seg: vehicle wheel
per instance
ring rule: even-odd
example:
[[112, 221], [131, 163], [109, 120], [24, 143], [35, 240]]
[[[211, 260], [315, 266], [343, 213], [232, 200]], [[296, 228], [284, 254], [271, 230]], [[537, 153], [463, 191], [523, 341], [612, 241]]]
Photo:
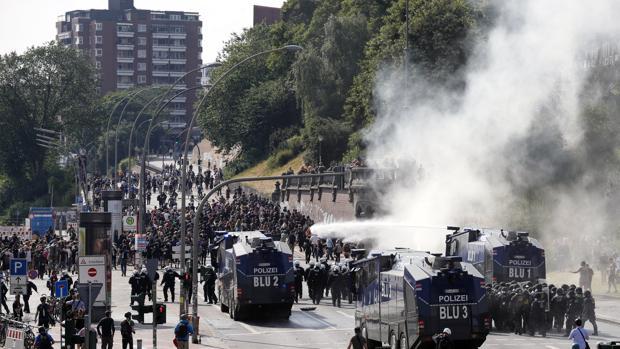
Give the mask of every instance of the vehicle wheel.
[[390, 336], [389, 342], [390, 346], [391, 349], [398, 349], [398, 344], [396, 333], [392, 332]]
[[399, 349], [408, 349], [407, 346], [407, 340], [406, 336], [402, 333], [400, 334], [399, 345]]

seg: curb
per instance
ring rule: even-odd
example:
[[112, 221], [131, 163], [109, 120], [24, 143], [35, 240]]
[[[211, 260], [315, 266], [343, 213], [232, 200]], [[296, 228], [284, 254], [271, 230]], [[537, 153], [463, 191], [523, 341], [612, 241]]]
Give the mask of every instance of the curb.
[[609, 317], [597, 315], [597, 320], [602, 322], [609, 323], [617, 325], [620, 325], [620, 320], [611, 318]]

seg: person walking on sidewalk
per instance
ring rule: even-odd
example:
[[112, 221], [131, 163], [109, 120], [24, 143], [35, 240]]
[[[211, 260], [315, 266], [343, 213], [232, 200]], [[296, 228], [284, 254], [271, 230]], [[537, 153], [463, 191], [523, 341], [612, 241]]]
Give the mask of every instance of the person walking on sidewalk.
[[181, 315], [181, 319], [175, 328], [174, 332], [175, 336], [175, 342], [178, 349], [189, 349], [189, 335], [193, 334], [194, 330], [192, 326], [189, 322], [186, 314]]
[[607, 293], [610, 293], [612, 287], [614, 288], [614, 292], [617, 293], [616, 278], [617, 268], [615, 260], [613, 258], [609, 258], [609, 264], [607, 269], [608, 281], [608, 288]]
[[101, 339], [101, 349], [112, 349], [113, 345], [113, 339], [115, 332], [114, 320], [111, 317], [111, 311], [105, 311], [105, 317], [100, 320], [97, 326], [97, 332]]
[[131, 312], [127, 312], [125, 315], [125, 320], [122, 321], [120, 327], [122, 339], [122, 348], [125, 349], [130, 348], [128, 349], [133, 349], [133, 334], [135, 334], [135, 327], [134, 329], [135, 324], [131, 318]]

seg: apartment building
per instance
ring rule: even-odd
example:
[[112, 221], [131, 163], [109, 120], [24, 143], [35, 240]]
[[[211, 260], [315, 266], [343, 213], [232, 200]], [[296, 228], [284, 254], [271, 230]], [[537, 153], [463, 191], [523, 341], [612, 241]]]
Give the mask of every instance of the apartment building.
[[[202, 24], [198, 13], [173, 11], [160, 11], [136, 9], [132, 0], [109, 0], [108, 10], [93, 9], [69, 11], [57, 20], [57, 41], [80, 50], [92, 58], [99, 74], [101, 95], [113, 91], [143, 86], [170, 85], [187, 72], [202, 65]], [[196, 98], [196, 92], [188, 92], [172, 100], [170, 107], [170, 126], [176, 128], [184, 128], [193, 112], [193, 105]], [[195, 87], [201, 83], [201, 71], [187, 77], [176, 89], [180, 90]]]

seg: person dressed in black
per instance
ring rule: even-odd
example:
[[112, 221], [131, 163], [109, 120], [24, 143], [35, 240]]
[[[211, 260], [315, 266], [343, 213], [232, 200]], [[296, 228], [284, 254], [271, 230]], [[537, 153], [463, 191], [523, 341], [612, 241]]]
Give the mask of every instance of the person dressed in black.
[[299, 299], [302, 299], [303, 282], [305, 275], [305, 271], [303, 267], [301, 267], [299, 261], [295, 261], [295, 267], [294, 271], [295, 279], [295, 302], [298, 303]]
[[37, 307], [35, 315], [35, 321], [37, 321], [37, 325], [42, 327], [49, 328], [52, 321], [51, 313], [49, 306], [46, 301], [46, 297], [40, 297], [40, 303]]
[[171, 300], [174, 304], [175, 300], [175, 283], [177, 278], [180, 278], [180, 275], [170, 267], [168, 265], [165, 269], [165, 272], [162, 279], [161, 285], [163, 285], [164, 301], [168, 303], [168, 292], [170, 290]]
[[134, 271], [133, 275], [130, 277], [128, 282], [131, 286], [131, 297], [130, 306], [132, 306], [135, 300], [135, 298], [134, 297], [139, 295], [141, 290], [141, 285], [139, 272], [138, 271]]
[[115, 332], [114, 320], [111, 317], [111, 311], [105, 311], [105, 317], [100, 320], [97, 326], [97, 332], [101, 339], [101, 349], [112, 349], [113, 343], [113, 339]]
[[450, 337], [451, 335], [451, 331], [449, 328], [445, 328], [442, 332], [433, 336], [432, 338], [436, 345], [436, 349], [450, 349], [454, 348], [453, 342], [452, 341]]
[[38, 293], [38, 290], [36, 286], [32, 281], [28, 281], [27, 284], [26, 293], [23, 297], [24, 303], [24, 312], [26, 313], [30, 313], [29, 299], [32, 294], [33, 290]]
[[125, 349], [130, 348], [128, 349], [133, 349], [133, 334], [135, 334], [135, 325], [131, 318], [131, 312], [127, 312], [125, 315], [125, 319], [122, 321], [120, 326], [122, 339], [122, 348]]
[[350, 339], [347, 349], [367, 349], [367, 346], [365, 338], [363, 336], [361, 331], [359, 327], [354, 328], [355, 335]]
[[204, 282], [203, 290], [204, 292], [205, 302], [208, 302], [208, 304], [217, 304], [217, 298], [215, 294], [215, 283], [217, 279], [217, 276], [214, 269], [211, 265], [207, 265], [205, 269], [203, 282]]
[[[9, 308], [6, 302], [7, 300], [8, 288], [3, 278], [1, 278], [0, 281], [0, 304], [5, 310], [7, 314], [10, 314]], [[0, 307], [0, 315], [2, 312]]]

